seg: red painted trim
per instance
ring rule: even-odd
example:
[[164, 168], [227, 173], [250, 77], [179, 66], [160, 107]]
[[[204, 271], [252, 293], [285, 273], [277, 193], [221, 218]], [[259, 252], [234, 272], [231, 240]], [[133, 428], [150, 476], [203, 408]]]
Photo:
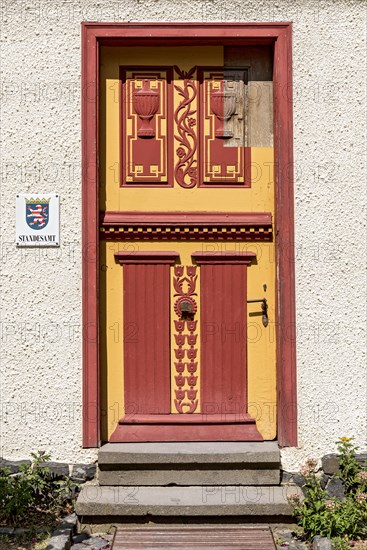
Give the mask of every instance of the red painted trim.
[[158, 414], [148, 415], [140, 414], [128, 415], [119, 420], [120, 424], [183, 424], [225, 424], [232, 423], [237, 424], [241, 423], [242, 424], [246, 423], [251, 424], [255, 423], [254, 419], [247, 414], [233, 414], [224, 412], [223, 414], [205, 414], [201, 413], [185, 414]]
[[276, 320], [278, 329], [277, 333], [277, 381], [278, 403], [278, 441], [281, 446], [297, 446], [297, 402], [295, 325], [296, 321], [295, 302], [295, 267], [294, 244], [294, 195], [293, 172], [293, 128], [292, 105], [292, 27], [290, 23], [279, 36], [275, 43], [274, 50], [274, 112], [275, 182], [275, 191], [276, 252], [278, 273], [278, 286]]
[[243, 230], [236, 228], [211, 228], [208, 230], [205, 228], [200, 229], [195, 227], [189, 228], [175, 228], [169, 231], [165, 228], [137, 228], [123, 228], [122, 230], [111, 227], [107, 229], [101, 228], [100, 233], [100, 239], [108, 241], [181, 241], [229, 241], [250, 242], [254, 241], [259, 242], [271, 242], [273, 239], [273, 233], [271, 228], [255, 227], [247, 227]]
[[[158, 424], [154, 425], [150, 424], [119, 424], [109, 440], [111, 442], [159, 442], [164, 441], [168, 442], [187, 441], [263, 441], [262, 437], [257, 430], [255, 422], [251, 423], [246, 423], [210, 424], [206, 423], [196, 424], [184, 424], [180, 423], [174, 424]], [[183, 416], [178, 414], [174, 416]], [[184, 415], [192, 417], [192, 415]]]
[[146, 226], [174, 225], [197, 226], [201, 227], [205, 226], [236, 226], [240, 227], [258, 225], [271, 227], [272, 221], [272, 214], [269, 212], [258, 212], [240, 213], [232, 212], [228, 213], [218, 212], [136, 212], [107, 211], [101, 213], [101, 226], [107, 226], [138, 225], [139, 227]]
[[[83, 447], [98, 446], [100, 416], [99, 397], [98, 331], [98, 219], [97, 215], [98, 181], [98, 51], [101, 44], [112, 46], [143, 45], [202, 45], [207, 44], [238, 45], [274, 44], [274, 104], [276, 221], [278, 286], [277, 319], [278, 332], [277, 345], [278, 396], [279, 404], [278, 427], [278, 440], [281, 446], [295, 446], [297, 442], [297, 418], [291, 414], [296, 410], [296, 348], [293, 330], [295, 323], [294, 250], [293, 144], [292, 127], [292, 82], [291, 23], [82, 23], [82, 104], [83, 246]], [[94, 339], [89, 336], [90, 327], [95, 331]]]
[[198, 251], [191, 254], [192, 257], [198, 265], [204, 264], [242, 264], [249, 265], [256, 257], [256, 253], [248, 251], [235, 252], [227, 251], [229, 252], [214, 251], [204, 252]]
[[83, 298], [82, 302], [83, 312], [83, 447], [97, 447], [100, 442], [100, 387], [99, 364], [99, 313], [98, 302], [99, 276], [98, 263], [99, 252], [98, 227], [98, 116], [98, 81], [99, 51], [96, 39], [90, 36], [90, 32], [87, 26], [82, 26], [82, 286]]
[[131, 251], [130, 253], [126, 252], [116, 252], [114, 255], [116, 260], [121, 264], [166, 264], [173, 265], [175, 261], [179, 256], [178, 252], [170, 251]]

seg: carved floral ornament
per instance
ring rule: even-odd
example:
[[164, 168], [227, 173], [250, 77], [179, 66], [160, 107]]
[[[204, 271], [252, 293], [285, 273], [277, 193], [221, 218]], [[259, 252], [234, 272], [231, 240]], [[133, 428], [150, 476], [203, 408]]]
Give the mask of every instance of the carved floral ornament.
[[194, 413], [198, 406], [197, 371], [198, 367], [197, 348], [197, 320], [193, 320], [197, 310], [197, 304], [194, 296], [197, 296], [196, 287], [198, 275], [197, 274], [197, 266], [191, 266], [175, 265], [174, 270], [173, 285], [175, 292], [174, 310], [177, 317], [174, 321], [175, 331], [174, 337], [175, 341], [174, 355], [175, 359], [174, 363], [176, 372], [175, 379], [175, 397], [174, 401], [177, 412], [181, 413]]
[[182, 71], [176, 66], [174, 66], [175, 71], [183, 82], [183, 86], [175, 85], [176, 90], [182, 98], [175, 112], [174, 116], [177, 132], [175, 136], [180, 145], [176, 150], [176, 154], [178, 158], [175, 167], [175, 178], [178, 184], [184, 188], [191, 188], [196, 186], [198, 177], [197, 172], [198, 169], [195, 154], [197, 150], [197, 136], [195, 131], [197, 110], [192, 108], [192, 104], [197, 96], [197, 88], [195, 82], [192, 78], [196, 70], [196, 66], [190, 69], [188, 72]]
[[187, 189], [209, 185], [250, 187], [250, 174], [246, 173], [245, 167], [250, 167], [249, 152], [243, 145], [239, 145], [239, 140], [244, 131], [244, 126], [239, 123], [242, 102], [237, 100], [239, 87], [232, 83], [240, 81], [231, 74], [225, 79], [224, 69], [197, 66], [184, 70], [176, 66], [142, 68], [120, 67], [123, 99], [122, 104], [123, 127], [122, 144], [122, 185], [156, 186], [171, 186], [175, 184]]

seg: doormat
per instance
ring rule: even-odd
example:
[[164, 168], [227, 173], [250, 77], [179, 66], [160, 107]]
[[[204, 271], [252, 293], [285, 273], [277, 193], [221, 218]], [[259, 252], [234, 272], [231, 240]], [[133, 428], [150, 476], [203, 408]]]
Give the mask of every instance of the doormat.
[[272, 550], [276, 548], [270, 527], [184, 527], [121, 528], [117, 528], [113, 545], [113, 550], [136, 550], [140, 549], [153, 550], [181, 549], [190, 550], [196, 550], [202, 548], [214, 550], [226, 550], [230, 548], [245, 550]]

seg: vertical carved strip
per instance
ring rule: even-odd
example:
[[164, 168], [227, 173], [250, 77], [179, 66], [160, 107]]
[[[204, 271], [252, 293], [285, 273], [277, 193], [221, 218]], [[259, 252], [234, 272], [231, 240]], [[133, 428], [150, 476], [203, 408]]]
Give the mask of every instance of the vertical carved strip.
[[197, 136], [194, 128], [197, 123], [196, 115], [197, 111], [192, 105], [197, 95], [197, 87], [195, 82], [192, 78], [196, 70], [195, 66], [187, 72], [181, 70], [175, 65], [175, 71], [183, 81], [183, 86], [175, 85], [175, 89], [182, 98], [174, 114], [175, 126], [175, 138], [179, 145], [176, 151], [178, 159], [175, 166], [175, 178], [178, 184], [184, 188], [191, 188], [197, 186], [197, 162], [196, 158], [197, 144]]
[[197, 296], [196, 288], [197, 280], [197, 266], [175, 266], [174, 271], [173, 286], [175, 293], [174, 311], [177, 318], [174, 321], [174, 359], [175, 375], [174, 402], [177, 413], [193, 413], [198, 410], [199, 400], [197, 383], [198, 381], [198, 348], [197, 350], [198, 336], [197, 332], [198, 322], [194, 318], [197, 308], [197, 301], [192, 297]]

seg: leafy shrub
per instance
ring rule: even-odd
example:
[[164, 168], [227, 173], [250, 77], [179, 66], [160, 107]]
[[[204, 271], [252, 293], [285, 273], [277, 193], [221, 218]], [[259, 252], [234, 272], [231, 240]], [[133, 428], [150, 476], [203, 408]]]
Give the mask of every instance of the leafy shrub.
[[21, 465], [19, 473], [12, 475], [9, 468], [0, 468], [0, 522], [14, 525], [20, 522], [26, 522], [36, 515], [45, 514], [59, 515], [72, 504], [75, 494], [76, 484], [66, 477], [61, 478], [55, 478], [47, 467], [41, 463], [49, 461], [51, 457], [43, 452], [33, 453], [31, 464]]
[[359, 539], [367, 535], [367, 470], [361, 467], [355, 457], [356, 448], [352, 442], [352, 438], [341, 438], [337, 444], [340, 455], [339, 462], [339, 472], [336, 476], [343, 481], [345, 489], [345, 498], [341, 499], [329, 497], [327, 493], [322, 487], [320, 477], [315, 473], [316, 461], [309, 459], [300, 471], [305, 478], [304, 489], [305, 496], [302, 502], [297, 495], [291, 495], [289, 500], [294, 507], [294, 514], [299, 525], [303, 527], [307, 539], [311, 539], [317, 535], [335, 539], [335, 548], [345, 548], [346, 541]]

